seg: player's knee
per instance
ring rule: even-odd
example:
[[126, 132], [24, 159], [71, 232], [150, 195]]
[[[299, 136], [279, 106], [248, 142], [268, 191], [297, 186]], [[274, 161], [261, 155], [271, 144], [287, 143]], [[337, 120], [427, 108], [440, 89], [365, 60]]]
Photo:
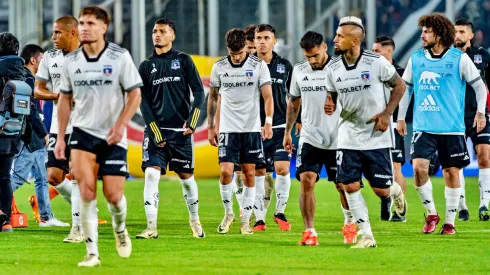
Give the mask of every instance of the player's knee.
[[224, 169], [224, 167], [222, 167], [220, 173], [220, 181], [223, 183], [227, 183], [231, 182], [232, 178], [232, 176], [233, 172], [228, 169]]
[[479, 168], [490, 168], [490, 154], [488, 153], [483, 153], [478, 155], [478, 164]]
[[63, 173], [59, 173], [58, 171], [48, 171], [48, 181], [51, 185], [56, 186], [60, 184], [64, 180], [63, 175]]
[[301, 173], [300, 178], [301, 184], [304, 188], [308, 189], [312, 189], [313, 188], [317, 178], [317, 174], [312, 172], [303, 172], [305, 173]]
[[460, 175], [459, 173], [460, 169], [459, 168], [451, 167], [449, 168], [444, 168], [443, 170], [443, 174], [446, 181], [446, 182], [450, 181], [449, 182], [455, 181], [453, 182], [459, 182], [460, 178], [459, 180]]
[[83, 200], [96, 200], [96, 191], [94, 187], [94, 189], [86, 187], [87, 186], [80, 186], [80, 198]]
[[414, 173], [419, 177], [428, 177], [428, 167], [424, 167], [426, 166], [419, 164], [414, 166]]
[[110, 194], [104, 194], [108, 203], [115, 205], [116, 205], [121, 201], [123, 194], [122, 192], [114, 192]]
[[255, 170], [255, 176], [266, 176], [267, 173], [265, 168], [261, 169]]
[[381, 198], [385, 198], [388, 197], [390, 192], [389, 193], [389, 188], [372, 188], [374, 192], [377, 196]]
[[289, 168], [290, 167], [281, 167], [283, 166], [276, 168], [276, 174], [281, 176], [285, 176], [289, 174], [290, 173]]

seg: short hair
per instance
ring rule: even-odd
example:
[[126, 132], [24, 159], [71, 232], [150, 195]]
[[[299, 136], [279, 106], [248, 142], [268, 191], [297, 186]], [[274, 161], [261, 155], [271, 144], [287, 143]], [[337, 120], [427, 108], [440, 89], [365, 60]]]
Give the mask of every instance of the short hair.
[[245, 28], [246, 37], [246, 40], [253, 42], [255, 38], [255, 33], [257, 26], [254, 24], [252, 24], [248, 26]]
[[20, 57], [24, 60], [25, 64], [28, 64], [30, 59], [34, 57], [36, 57], [40, 54], [44, 53], [44, 51], [40, 46], [33, 44], [29, 44], [25, 46], [24, 46], [21, 51], [20, 53]]
[[69, 26], [72, 28], [77, 28], [78, 26], [78, 20], [74, 17], [70, 15], [65, 15], [67, 16], [63, 16], [57, 19], [56, 19], [55, 23], [63, 24], [64, 25]]
[[319, 46], [324, 42], [323, 37], [321, 34], [313, 31], [308, 31], [308, 32], [304, 34], [299, 43], [301, 48], [307, 51], [311, 50], [313, 48]]
[[274, 27], [269, 24], [259, 24], [255, 29], [255, 33], [266, 31], [270, 31], [271, 32], [275, 35], [276, 32], [275, 31]]
[[1, 33], [0, 34], [0, 55], [4, 56], [5, 55], [17, 55], [19, 50], [19, 42], [17, 38], [11, 33], [7, 32], [3, 32]]
[[469, 27], [473, 32], [473, 24], [469, 19], [461, 18], [456, 21], [454, 25], [457, 26], [465, 26]]
[[168, 25], [176, 34], [176, 25], [172, 20], [165, 18], [160, 18], [155, 21], [155, 25]]
[[449, 47], [454, 44], [455, 34], [455, 28], [451, 22], [446, 16], [441, 13], [430, 13], [432, 14], [425, 15], [419, 18], [418, 25], [420, 28], [424, 27], [431, 28], [436, 36], [440, 37], [440, 43], [445, 47]]
[[97, 18], [96, 19], [103, 21], [108, 27], [109, 25], [111, 20], [109, 12], [105, 9], [98, 6], [89, 6], [85, 7], [81, 10], [79, 15], [80, 17], [86, 15], [93, 15]]
[[244, 48], [245, 46], [246, 34], [244, 30], [236, 28], [233, 28], [227, 32], [225, 37], [226, 41], [226, 45], [230, 50], [235, 52], [240, 50]]
[[395, 48], [395, 43], [391, 37], [384, 35], [379, 35], [381, 36], [377, 36], [375, 40], [375, 43], [378, 43], [382, 45], [383, 46], [392, 46], [394, 50]]

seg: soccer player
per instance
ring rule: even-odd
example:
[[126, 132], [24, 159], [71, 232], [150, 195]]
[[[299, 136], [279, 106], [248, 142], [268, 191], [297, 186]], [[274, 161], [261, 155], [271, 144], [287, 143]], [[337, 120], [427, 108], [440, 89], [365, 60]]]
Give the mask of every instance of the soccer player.
[[393, 196], [397, 213], [403, 215], [406, 208], [406, 202], [401, 187], [393, 179], [392, 163], [390, 150], [393, 146], [393, 131], [391, 127], [391, 117], [399, 102], [404, 92], [405, 88], [403, 81], [392, 64], [383, 57], [371, 51], [363, 50], [361, 44], [365, 36], [365, 32], [361, 19], [351, 16], [341, 18], [334, 42], [334, 53], [340, 56], [332, 58], [326, 69], [328, 98], [327, 96], [325, 110], [330, 115], [336, 110], [337, 100], [342, 108], [340, 116], [338, 133], [337, 172], [337, 180], [345, 193], [348, 204], [357, 224], [363, 232], [363, 237], [353, 248], [361, 248], [376, 247], [376, 242], [369, 223], [368, 210], [361, 193], [360, 179], [363, 173], [376, 195], [381, 198]]
[[245, 49], [247, 53], [252, 54], [252, 55], [256, 53], [257, 49], [255, 42], [255, 33], [257, 25], [251, 24], [245, 28], [246, 38], [246, 45]]
[[[143, 143], [143, 159], [142, 168], [145, 173], [144, 205], [147, 221], [147, 229], [135, 237], [140, 239], [158, 238], [157, 227], [157, 219], [159, 196], [159, 186], [160, 175], [165, 175], [167, 167], [178, 174], [187, 208], [189, 212], [189, 221], [194, 237], [204, 238], [205, 234], [200, 223], [198, 212], [198, 188], [193, 174], [194, 170], [193, 134], [197, 125], [204, 97], [204, 91], [199, 74], [190, 56], [172, 48], [176, 33], [176, 27], [173, 21], [166, 19], [159, 19], [154, 23], [152, 38], [155, 52], [146, 60], [141, 63], [139, 71], [143, 81], [141, 110], [146, 124], [145, 135]], [[192, 106], [190, 100], [191, 92], [194, 98]]]
[[[225, 211], [225, 216], [218, 228], [219, 234], [226, 234], [234, 220], [235, 216], [233, 212], [232, 196], [233, 186], [231, 185], [233, 170], [235, 162], [241, 164], [244, 178], [243, 199], [242, 205], [243, 211], [241, 219], [240, 230], [242, 234], [253, 234], [249, 221], [253, 206], [255, 194], [255, 184], [254, 180], [256, 164], [264, 163], [264, 157], [262, 147], [262, 138], [267, 139], [272, 138], [273, 111], [274, 105], [272, 96], [271, 79], [267, 64], [256, 56], [248, 54], [245, 50], [245, 44], [246, 36], [244, 31], [239, 29], [230, 29], [226, 35], [226, 44], [229, 55], [219, 60], [213, 65], [210, 82], [211, 91], [208, 100], [208, 138], [211, 145], [219, 147], [218, 151], [221, 170], [220, 175], [220, 191]], [[261, 137], [260, 112], [260, 93], [264, 99], [266, 118]], [[220, 118], [218, 129], [215, 129], [215, 117], [219, 93], [221, 97]]]
[[[276, 183], [276, 205], [274, 215], [274, 221], [278, 224], [280, 229], [284, 231], [288, 231], [292, 228], [284, 213], [289, 196], [289, 191], [291, 183], [289, 171], [291, 158], [289, 153], [284, 150], [283, 144], [286, 122], [286, 112], [287, 104], [286, 99], [291, 79], [292, 69], [290, 62], [273, 51], [273, 47], [276, 43], [275, 34], [275, 30], [270, 24], [259, 24], [255, 30], [255, 42], [257, 50], [256, 55], [261, 59], [266, 62], [271, 78], [274, 103], [273, 132], [273, 138], [268, 140], [263, 141], [264, 156], [266, 163], [257, 165], [255, 181], [256, 191], [254, 206], [254, 210], [256, 222], [253, 228], [254, 231], [262, 231], [266, 229], [265, 219], [272, 191], [272, 186], [267, 186], [268, 192], [266, 195], [264, 183], [267, 174], [272, 180], [272, 172], [276, 171], [277, 178]], [[265, 124], [266, 115], [265, 111], [264, 100], [261, 98], [261, 125]], [[268, 201], [267, 205], [264, 204]]]
[[[479, 219], [485, 221], [490, 220], [490, 212], [488, 209], [490, 198], [490, 124], [488, 120], [488, 106], [485, 106], [485, 114], [487, 121], [485, 128], [479, 133], [477, 133], [474, 124], [474, 119], [478, 108], [476, 98], [472, 86], [467, 84], [465, 96], [465, 125], [466, 129], [465, 136], [471, 138], [478, 158], [480, 195]], [[471, 44], [471, 40], [474, 36], [472, 22], [466, 19], [460, 19], [455, 22], [455, 46], [468, 55], [478, 70], [482, 79], [488, 84], [490, 80], [490, 56], [488, 52], [481, 47], [476, 47]], [[460, 174], [461, 194], [458, 207], [459, 213], [459, 219], [464, 221], [469, 220], [469, 213], [466, 205], [465, 184], [462, 168]]]
[[66, 159], [65, 151], [66, 147], [65, 138], [73, 100], [75, 100], [75, 115], [72, 119], [73, 131], [70, 140], [72, 171], [78, 181], [81, 197], [81, 219], [88, 255], [77, 266], [90, 267], [100, 265], [98, 246], [98, 229], [96, 203], [97, 177], [102, 177], [103, 189], [112, 218], [112, 224], [118, 253], [123, 259], [130, 256], [132, 248], [126, 225], [127, 204], [124, 194], [124, 186], [127, 174], [127, 147], [126, 126], [139, 107], [141, 101], [140, 88], [143, 84], [137, 69], [128, 51], [112, 43], [106, 42], [104, 38], [110, 22], [108, 11], [96, 6], [90, 6], [81, 9], [78, 28], [82, 47], [66, 55], [61, 75], [60, 94], [58, 102], [58, 133], [55, 154], [57, 159]]
[[[404, 73], [403, 78], [409, 87], [413, 87], [414, 95], [414, 114], [412, 146], [411, 153], [413, 161], [415, 187], [428, 214], [422, 231], [427, 234], [434, 232], [440, 218], [436, 210], [433, 197], [432, 184], [428, 175], [429, 162], [437, 150], [445, 180], [446, 218], [440, 234], [456, 234], [454, 224], [461, 192], [460, 188], [459, 171], [470, 163], [465, 141], [465, 129], [464, 112], [466, 83], [470, 84], [475, 91], [477, 110], [473, 124], [476, 128], [476, 132], [480, 133], [485, 127], [486, 123], [485, 112], [486, 96], [487, 92], [483, 81], [475, 66], [466, 54], [453, 47], [455, 35], [455, 29], [450, 20], [440, 13], [432, 13], [419, 18], [418, 25], [422, 30], [421, 36], [423, 48], [412, 53]], [[397, 129], [401, 135], [406, 135], [405, 115], [409, 105], [411, 94], [410, 88], [403, 98], [399, 107]]]
[[[404, 193], [406, 192], [406, 181], [401, 169], [403, 164], [405, 163], [405, 153], [404, 138], [396, 130], [396, 119], [398, 111], [398, 107], [394, 112], [393, 117], [393, 127], [395, 138], [395, 147], [391, 152], [394, 171], [394, 176], [395, 180], [401, 187]], [[372, 51], [384, 57], [393, 65], [400, 76], [404, 74], [404, 68], [398, 65], [393, 59], [393, 55], [395, 48], [395, 43], [391, 37], [382, 35], [377, 37], [372, 47]], [[405, 216], [399, 216], [394, 210], [390, 217], [391, 198], [381, 201], [381, 220], [389, 220], [395, 222], [402, 222], [406, 221]]]

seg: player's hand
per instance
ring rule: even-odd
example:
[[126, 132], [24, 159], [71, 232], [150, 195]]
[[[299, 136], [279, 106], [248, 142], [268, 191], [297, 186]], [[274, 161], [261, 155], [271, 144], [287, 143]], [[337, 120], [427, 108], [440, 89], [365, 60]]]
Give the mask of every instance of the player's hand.
[[268, 123], [265, 123], [263, 128], [262, 131], [262, 137], [264, 140], [267, 139], [271, 139], [273, 135], [272, 129], [272, 125]]
[[49, 135], [47, 135], [44, 137], [45, 143], [45, 147], [48, 148], [49, 144]]
[[294, 145], [292, 141], [292, 138], [290, 133], [285, 133], [283, 141], [283, 146], [285, 151], [289, 154], [291, 154], [294, 149]]
[[302, 124], [300, 123], [296, 123], [295, 128], [295, 135], [296, 137], [300, 137], [300, 132], [302, 128]]
[[375, 122], [375, 126], [374, 131], [376, 131], [385, 132], [388, 128], [390, 121], [391, 115], [383, 112], [381, 113], [380, 113], [371, 118], [370, 121]]
[[397, 130], [400, 135], [400, 136], [405, 137], [407, 134], [407, 129], [405, 120], [398, 120], [397, 123]]
[[486, 119], [485, 114], [477, 112], [476, 116], [475, 117], [473, 127], [476, 127], [477, 133], [479, 133], [485, 128], [486, 124]]
[[208, 128], [208, 140], [211, 146], [217, 147], [218, 145], [218, 136], [216, 130], [213, 128]]
[[54, 151], [55, 157], [56, 159], [61, 160], [66, 160], [65, 151], [66, 147], [66, 143], [65, 143], [64, 139], [62, 139], [58, 138], [56, 144]]
[[185, 130], [183, 134], [184, 135], [188, 135], [193, 134], [195, 130], [194, 130], [190, 128], [186, 128], [186, 121], [183, 126], [183, 127]]
[[335, 112], [336, 108], [336, 104], [334, 103], [332, 98], [331, 95], [328, 95], [326, 100], [324, 104], [324, 110], [327, 115], [331, 115]]
[[121, 124], [117, 123], [109, 130], [108, 135], [107, 142], [109, 146], [115, 145], [120, 142], [124, 134], [125, 126]]
[[161, 142], [156, 145], [160, 148], [162, 148], [166, 145], [166, 141], [161, 141]]

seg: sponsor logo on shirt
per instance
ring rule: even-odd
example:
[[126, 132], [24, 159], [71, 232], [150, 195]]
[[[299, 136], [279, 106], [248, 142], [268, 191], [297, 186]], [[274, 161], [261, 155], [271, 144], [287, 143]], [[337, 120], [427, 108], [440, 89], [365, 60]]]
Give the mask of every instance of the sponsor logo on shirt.
[[153, 85], [157, 85], [162, 83], [171, 82], [176, 82], [181, 81], [181, 77], [164, 77], [153, 81]]
[[432, 95], [427, 95], [427, 96], [419, 107], [418, 106], [419, 111], [423, 111], [423, 112], [427, 111], [432, 112], [439, 112], [441, 109], [436, 103]]

